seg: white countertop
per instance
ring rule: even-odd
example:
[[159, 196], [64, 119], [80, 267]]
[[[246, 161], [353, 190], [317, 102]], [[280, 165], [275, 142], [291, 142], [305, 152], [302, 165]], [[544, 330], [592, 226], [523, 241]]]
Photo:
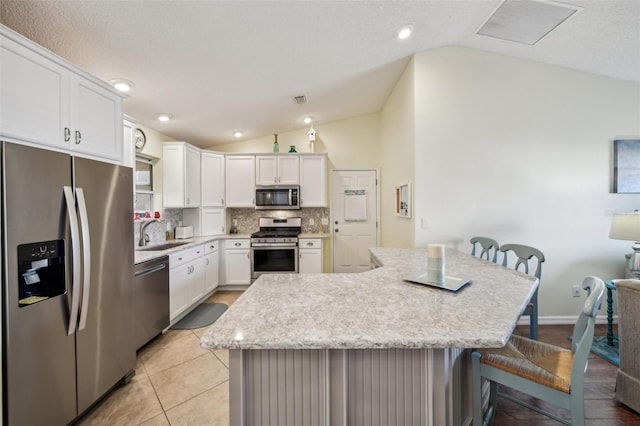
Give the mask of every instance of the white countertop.
[[535, 278], [451, 249], [446, 250], [446, 270], [448, 275], [471, 278], [473, 282], [456, 294], [403, 281], [403, 277], [426, 268], [426, 249], [374, 248], [370, 252], [383, 267], [358, 274], [294, 274], [262, 275], [208, 330], [201, 338], [201, 345], [206, 348], [247, 349], [333, 349], [487, 347], [503, 347], [539, 283]]
[[[219, 240], [238, 239], [249, 239], [252, 234], [225, 234], [223, 235], [204, 237], [196, 237], [188, 239], [177, 239], [164, 242], [162, 243], [172, 243], [185, 242], [186, 244], [163, 250], [135, 250], [135, 264], [138, 264], [182, 250], [190, 248], [199, 244], [204, 244], [208, 242]], [[330, 238], [330, 233], [304, 233], [299, 235], [299, 238]]]
[[178, 239], [167, 241], [165, 243], [172, 243], [185, 242], [186, 244], [163, 250], [135, 250], [135, 264], [137, 264], [160, 257], [167, 255], [205, 243], [218, 240], [239, 239], [249, 239], [251, 234], [225, 234], [223, 235], [204, 237], [196, 237], [188, 239]]

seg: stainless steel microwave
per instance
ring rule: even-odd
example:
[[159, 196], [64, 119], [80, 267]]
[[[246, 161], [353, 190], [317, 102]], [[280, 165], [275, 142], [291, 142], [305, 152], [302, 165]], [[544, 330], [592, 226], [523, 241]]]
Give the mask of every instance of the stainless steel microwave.
[[255, 199], [256, 201], [256, 210], [293, 210], [300, 209], [300, 189], [299, 185], [270, 185], [268, 186], [257, 186]]

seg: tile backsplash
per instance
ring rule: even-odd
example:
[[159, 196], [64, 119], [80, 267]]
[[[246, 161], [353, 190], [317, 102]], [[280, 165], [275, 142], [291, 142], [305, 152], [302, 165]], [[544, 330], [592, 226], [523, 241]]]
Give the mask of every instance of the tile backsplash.
[[[233, 225], [233, 219], [237, 220], [238, 233], [245, 234], [249, 234], [258, 231], [258, 222], [260, 217], [302, 217], [302, 233], [315, 233], [320, 232], [322, 227], [324, 232], [328, 232], [328, 226], [321, 226], [321, 219], [326, 218], [328, 221], [330, 209], [326, 208], [303, 208], [298, 210], [259, 211], [252, 208], [227, 208], [227, 215], [231, 220], [231, 225]], [[310, 225], [310, 219], [313, 219], [315, 225]]]
[[[328, 220], [330, 211], [328, 208], [304, 208], [300, 210], [286, 211], [258, 211], [253, 208], [227, 208], [227, 216], [232, 224], [235, 218], [237, 222], [238, 233], [243, 234], [249, 234], [258, 231], [258, 221], [260, 217], [302, 217], [302, 232], [307, 233], [328, 232], [328, 226], [321, 225], [323, 217]], [[161, 223], [154, 222], [146, 227], [145, 233], [149, 235], [150, 240], [148, 245], [153, 245], [162, 244], [166, 239], [167, 222], [171, 222], [171, 228], [174, 229], [183, 218], [182, 209], [165, 209], [161, 211]], [[134, 246], [138, 247], [140, 227], [144, 221], [137, 221], [133, 223], [134, 229]], [[313, 219], [314, 225], [310, 225], [310, 219]]]
[[[178, 223], [178, 222], [183, 220], [182, 213], [182, 209], [163, 209], [161, 212], [161, 223], [156, 222], [152, 223], [145, 228], [145, 233], [149, 235], [150, 240], [148, 245], [154, 245], [163, 243], [166, 239], [167, 222], [170, 222], [172, 230]], [[143, 220], [134, 222], [134, 246], [138, 246], [140, 236], [139, 233], [140, 227], [144, 222]]]

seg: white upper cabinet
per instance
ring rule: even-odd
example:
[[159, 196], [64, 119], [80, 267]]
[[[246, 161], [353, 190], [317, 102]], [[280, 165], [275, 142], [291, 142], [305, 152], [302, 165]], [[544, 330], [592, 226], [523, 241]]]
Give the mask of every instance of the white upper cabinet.
[[300, 175], [301, 207], [327, 207], [327, 180], [326, 163], [327, 159], [326, 155], [300, 155]]
[[221, 235], [225, 234], [225, 208], [201, 208], [201, 236], [206, 236]]
[[162, 160], [164, 164], [163, 179], [163, 207], [170, 208], [200, 207], [201, 183], [200, 169], [201, 165], [200, 150], [183, 142], [171, 142], [163, 144], [163, 153]]
[[223, 207], [225, 204], [224, 196], [225, 186], [225, 162], [224, 155], [206, 151], [201, 151], [202, 173], [202, 207]]
[[299, 184], [299, 157], [296, 155], [268, 155], [262, 156], [258, 155], [256, 158], [256, 185], [294, 185]]
[[123, 155], [122, 98], [105, 83], [75, 68], [45, 49], [0, 26], [2, 30], [0, 47], [0, 135], [6, 138], [43, 145], [109, 160], [120, 163]]
[[226, 207], [255, 207], [255, 157], [252, 155], [227, 155], [225, 158], [225, 169]]
[[71, 83], [71, 149], [74, 151], [121, 161], [123, 156], [122, 127], [123, 123], [122, 102], [120, 96], [103, 88], [95, 83], [76, 75], [71, 74]]

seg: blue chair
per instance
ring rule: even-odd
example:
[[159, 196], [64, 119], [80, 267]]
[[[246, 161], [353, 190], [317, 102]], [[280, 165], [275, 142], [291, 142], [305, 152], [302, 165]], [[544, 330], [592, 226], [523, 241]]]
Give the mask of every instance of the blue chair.
[[476, 244], [478, 244], [481, 250], [477, 257], [483, 258], [488, 261], [492, 261], [493, 263], [497, 263], [498, 253], [499, 249], [499, 245], [497, 241], [493, 239], [485, 237], [474, 237], [469, 240], [472, 246], [471, 256], [476, 256]]
[[[492, 423], [495, 413], [498, 393], [497, 388], [498, 383], [570, 411], [572, 424], [553, 414], [544, 411], [512, 396], [500, 393], [499, 395], [565, 424], [584, 425], [584, 375], [594, 335], [594, 327], [597, 313], [601, 305], [605, 287], [603, 281], [596, 277], [588, 277], [583, 280], [582, 287], [589, 292], [573, 331], [571, 350], [515, 335], [512, 335], [505, 347], [494, 349], [477, 349], [472, 354], [473, 426], [478, 426]], [[483, 412], [482, 405], [482, 396], [483, 379], [489, 380], [489, 400], [487, 410]]]
[[[525, 274], [530, 274], [531, 266], [529, 261], [533, 262], [532, 258], [536, 259], [537, 265], [533, 274], [540, 282], [542, 264], [545, 260], [544, 254], [539, 250], [529, 246], [518, 244], [504, 244], [499, 250], [504, 253], [502, 265], [508, 267], [508, 253], [512, 252], [516, 257], [516, 261], [513, 269], [518, 270], [523, 266]], [[538, 340], [538, 289], [536, 289], [529, 303], [522, 314], [530, 317], [530, 339]]]

